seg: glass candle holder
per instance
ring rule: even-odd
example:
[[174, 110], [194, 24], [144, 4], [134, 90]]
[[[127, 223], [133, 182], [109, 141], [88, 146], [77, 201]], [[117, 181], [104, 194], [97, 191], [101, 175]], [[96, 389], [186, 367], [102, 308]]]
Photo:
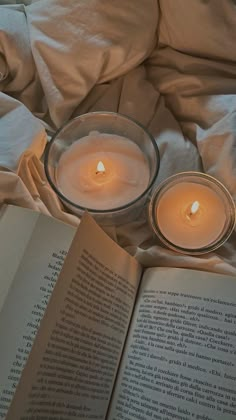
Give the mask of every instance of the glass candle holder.
[[148, 196], [158, 173], [160, 160], [158, 148], [154, 139], [139, 123], [124, 115], [110, 112], [94, 112], [79, 116], [66, 124], [56, 133], [48, 145], [45, 154], [45, 170], [46, 176], [52, 188], [67, 208], [76, 215], [81, 216], [85, 210], [89, 211], [100, 224], [107, 225], [126, 223], [137, 218], [146, 204]]
[[235, 226], [235, 204], [228, 190], [217, 180], [211, 176], [202, 173], [194, 172], [183, 172], [170, 177], [160, 184], [153, 193], [149, 205], [149, 221], [155, 235], [169, 248], [173, 250], [184, 254], [197, 255], [203, 254], [214, 250], [221, 246], [230, 236]]

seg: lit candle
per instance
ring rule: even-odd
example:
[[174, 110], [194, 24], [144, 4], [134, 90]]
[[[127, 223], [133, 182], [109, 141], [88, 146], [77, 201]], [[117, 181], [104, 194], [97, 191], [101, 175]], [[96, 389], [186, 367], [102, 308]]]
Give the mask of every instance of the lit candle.
[[152, 210], [152, 216], [154, 219], [154, 229], [160, 238], [169, 246], [181, 251], [186, 250], [194, 251], [207, 249], [214, 244], [220, 243], [222, 238], [228, 231], [229, 225], [231, 232], [235, 221], [235, 213], [233, 201], [227, 190], [215, 179], [204, 174], [192, 173], [183, 173], [169, 178], [157, 191], [151, 203]]
[[85, 208], [99, 210], [106, 210], [120, 207], [130, 202], [140, 196], [147, 187], [149, 183], [150, 175], [149, 165], [146, 157], [139, 147], [132, 141], [127, 138], [118, 135], [95, 132], [91, 132], [90, 134], [81, 138], [73, 143], [62, 155], [58, 163], [56, 174], [58, 188], [69, 200]]

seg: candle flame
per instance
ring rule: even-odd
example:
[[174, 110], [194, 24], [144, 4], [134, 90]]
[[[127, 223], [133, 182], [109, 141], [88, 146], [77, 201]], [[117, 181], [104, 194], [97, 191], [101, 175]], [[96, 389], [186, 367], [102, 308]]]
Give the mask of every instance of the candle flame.
[[190, 213], [193, 214], [195, 214], [198, 210], [200, 206], [200, 205], [198, 201], [194, 201], [191, 207]]
[[105, 167], [102, 161], [99, 161], [97, 165], [97, 168], [96, 173], [105, 173]]

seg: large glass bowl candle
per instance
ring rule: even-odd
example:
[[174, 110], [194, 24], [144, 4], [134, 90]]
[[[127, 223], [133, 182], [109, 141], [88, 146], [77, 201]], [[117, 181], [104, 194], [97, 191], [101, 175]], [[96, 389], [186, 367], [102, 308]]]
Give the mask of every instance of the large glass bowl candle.
[[70, 121], [59, 130], [48, 145], [45, 155], [45, 170], [47, 178], [51, 186], [68, 209], [81, 217], [84, 210], [88, 210], [100, 223], [108, 225], [125, 223], [137, 217], [147, 201], [148, 195], [157, 176], [159, 165], [159, 152], [154, 139], [139, 123], [121, 114], [106, 112], [95, 112], [82, 115]]
[[227, 189], [216, 179], [206, 174], [195, 172], [184, 172], [175, 175], [164, 181], [153, 193], [149, 206], [149, 218], [152, 229], [159, 239], [168, 247], [178, 252], [192, 255], [197, 254], [201, 254], [215, 250], [219, 247], [228, 239], [234, 228], [235, 224], [235, 207], [233, 199]]

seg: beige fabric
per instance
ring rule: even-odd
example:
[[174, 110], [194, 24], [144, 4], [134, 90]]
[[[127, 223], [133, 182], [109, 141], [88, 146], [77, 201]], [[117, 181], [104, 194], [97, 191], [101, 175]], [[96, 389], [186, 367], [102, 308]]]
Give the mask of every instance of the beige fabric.
[[235, 63], [236, 54], [235, 45], [236, 28], [235, 24], [236, 4], [234, 0], [163, 0], [159, 0], [162, 17], [160, 24], [160, 32], [159, 43], [160, 47], [164, 46], [168, 46], [173, 49], [192, 56], [217, 60], [223, 60]]
[[[57, 127], [70, 117], [75, 108], [95, 85], [115, 78], [124, 73], [144, 60], [149, 54], [154, 45], [157, 20], [157, 5], [155, 0], [146, 0], [145, 9], [142, 0], [128, 2], [124, 0], [104, 0], [100, 1], [94, 0], [71, 0], [67, 2], [63, 0], [41, 0], [26, 8], [27, 20], [29, 27], [32, 51], [47, 102], [51, 120]], [[44, 39], [43, 43], [37, 40]]]
[[[39, 157], [45, 141], [44, 126], [60, 125], [66, 118], [90, 111], [99, 110], [119, 111], [135, 118], [148, 127], [156, 139], [161, 155], [161, 168], [156, 183], [175, 173], [185, 170], [204, 170], [224, 182], [236, 200], [236, 157], [235, 153], [236, 135], [235, 111], [236, 107], [236, 60], [232, 42], [235, 38], [235, 3], [229, 0], [198, 1], [194, 0], [160, 0], [160, 20], [156, 1], [134, 0], [124, 2], [93, 0], [86, 1], [48, 0], [38, 0], [28, 7], [11, 6], [5, 7], [4, 21], [0, 5], [0, 27], [8, 28], [0, 33], [0, 72], [5, 75], [0, 83], [0, 88], [4, 93], [0, 94], [0, 164], [11, 169], [18, 167], [16, 173], [4, 170], [0, 173], [0, 203], [8, 202], [42, 211], [74, 225], [79, 223], [78, 218], [66, 212], [47, 183]], [[236, 237], [234, 233], [226, 244], [215, 252], [201, 257], [182, 256], [166, 249], [152, 237], [144, 211], [142, 218], [110, 232], [124, 248], [136, 256], [146, 266], [158, 265], [193, 268], [236, 275]], [[22, 71], [25, 56], [29, 72]], [[15, 51], [15, 62], [12, 55], [5, 51]], [[17, 27], [22, 34], [16, 39]], [[9, 85], [14, 87], [14, 93], [10, 91]], [[153, 50], [154, 40], [159, 41]], [[10, 17], [15, 27], [9, 25]]]
[[[11, 5], [7, 7], [0, 5], [0, 76], [0, 91], [4, 92], [10, 96], [22, 102], [29, 110], [35, 114], [40, 113], [43, 109], [43, 94], [33, 58], [30, 45], [29, 31], [23, 5]], [[2, 111], [2, 100], [0, 97], [0, 111]]]
[[0, 92], [0, 165], [10, 169], [16, 169], [17, 167], [19, 157], [26, 149], [33, 150], [36, 156], [40, 158], [43, 152], [46, 142], [46, 134], [42, 125], [29, 111], [24, 105], [19, 102]]
[[1, 204], [5, 203], [12, 204], [27, 208], [31, 208], [36, 211], [49, 215], [76, 226], [79, 224], [78, 218], [72, 215], [66, 213], [56, 195], [51, 189], [48, 184], [45, 176], [43, 163], [37, 157], [34, 152], [28, 150], [22, 154], [19, 163], [17, 172], [2, 170], [0, 173], [0, 202]]

